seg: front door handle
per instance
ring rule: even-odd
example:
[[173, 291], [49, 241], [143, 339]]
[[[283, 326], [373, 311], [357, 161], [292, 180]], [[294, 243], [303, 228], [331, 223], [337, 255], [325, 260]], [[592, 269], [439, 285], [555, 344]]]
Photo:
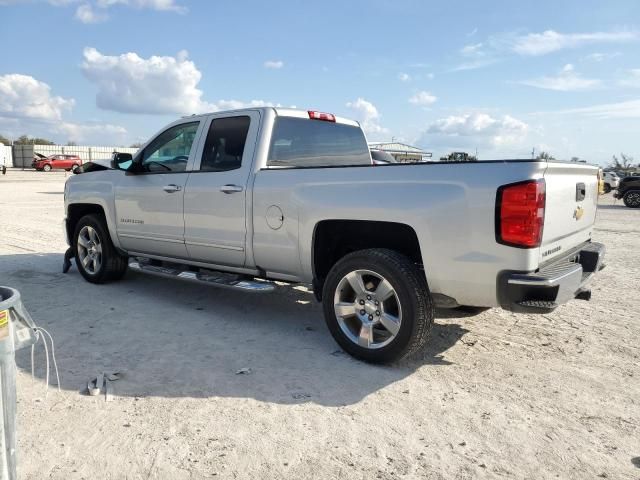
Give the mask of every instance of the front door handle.
[[164, 186], [163, 189], [165, 192], [170, 193], [176, 192], [181, 190], [182, 188], [181, 186], [173, 184], [171, 184]]
[[228, 194], [240, 192], [244, 191], [242, 186], [238, 185], [227, 184], [220, 187], [220, 191], [225, 193]]

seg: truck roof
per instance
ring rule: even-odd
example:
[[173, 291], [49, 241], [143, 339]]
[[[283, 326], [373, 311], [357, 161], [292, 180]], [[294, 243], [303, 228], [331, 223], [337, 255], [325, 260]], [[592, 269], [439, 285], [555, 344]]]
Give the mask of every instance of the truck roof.
[[[247, 111], [266, 111], [271, 110], [275, 112], [277, 116], [282, 116], [289, 117], [310, 119], [309, 112], [316, 112], [316, 110], [311, 110], [294, 108], [278, 107], [264, 106], [266, 107], [249, 107], [245, 108], [219, 111], [184, 116], [181, 118], [194, 118], [194, 119], [214, 114], [218, 114], [241, 113]], [[343, 124], [360, 127], [359, 122], [332, 114], [335, 119], [335, 123]]]

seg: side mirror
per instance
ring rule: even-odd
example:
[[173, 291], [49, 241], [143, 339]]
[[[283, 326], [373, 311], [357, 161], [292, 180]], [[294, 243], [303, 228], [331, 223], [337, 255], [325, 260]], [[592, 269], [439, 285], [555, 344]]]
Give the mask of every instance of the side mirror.
[[122, 153], [114, 152], [112, 158], [111, 164], [112, 168], [122, 170], [128, 170], [131, 166], [133, 162], [133, 158], [132, 154], [128, 153]]

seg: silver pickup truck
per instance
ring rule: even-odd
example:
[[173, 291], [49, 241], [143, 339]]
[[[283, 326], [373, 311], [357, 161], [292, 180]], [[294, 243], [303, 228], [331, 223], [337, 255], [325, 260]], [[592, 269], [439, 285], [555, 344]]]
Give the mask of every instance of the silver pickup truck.
[[120, 279], [128, 269], [258, 292], [273, 290], [273, 280], [311, 285], [318, 300], [322, 301], [328, 328], [341, 347], [354, 356], [372, 362], [389, 362], [417, 351], [426, 343], [436, 307], [453, 308], [460, 306], [501, 307], [515, 312], [546, 313], [572, 298], [590, 299], [586, 281], [603, 266], [604, 246], [591, 241], [598, 196], [598, 168], [579, 163], [533, 160], [373, 165], [365, 136], [358, 123], [326, 113], [280, 108], [255, 108], [181, 118], [160, 131], [134, 155], [115, 153], [110, 166], [86, 165], [83, 173], [70, 178], [65, 185], [65, 229], [70, 247], [66, 256], [66, 270], [72, 257], [85, 280], [96, 284]]

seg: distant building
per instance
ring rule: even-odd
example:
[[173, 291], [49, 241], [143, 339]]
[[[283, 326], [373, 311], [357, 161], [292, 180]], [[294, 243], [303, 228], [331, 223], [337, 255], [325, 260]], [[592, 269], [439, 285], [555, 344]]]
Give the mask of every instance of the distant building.
[[402, 143], [396, 142], [371, 142], [368, 146], [372, 149], [380, 149], [390, 154], [400, 163], [409, 163], [422, 162], [430, 160], [432, 156], [432, 152], [427, 152], [417, 147]]

